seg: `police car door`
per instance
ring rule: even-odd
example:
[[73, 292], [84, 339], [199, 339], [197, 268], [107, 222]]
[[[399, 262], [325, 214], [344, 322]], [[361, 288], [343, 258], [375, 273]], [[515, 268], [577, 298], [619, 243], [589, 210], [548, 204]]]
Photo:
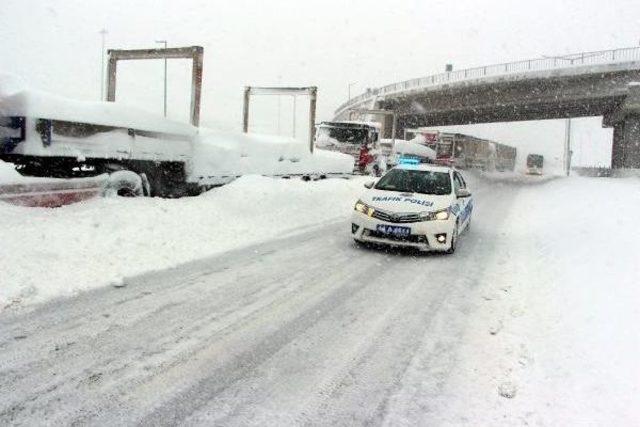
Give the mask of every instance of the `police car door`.
[[[471, 201], [471, 197], [463, 197], [459, 198], [456, 196], [457, 209], [456, 209], [458, 217], [460, 220], [460, 226], [463, 227], [466, 221], [469, 219], [472, 205], [470, 205]], [[453, 179], [454, 183], [454, 191], [456, 195], [460, 189], [466, 189], [466, 184], [464, 180], [460, 174], [455, 170]]]

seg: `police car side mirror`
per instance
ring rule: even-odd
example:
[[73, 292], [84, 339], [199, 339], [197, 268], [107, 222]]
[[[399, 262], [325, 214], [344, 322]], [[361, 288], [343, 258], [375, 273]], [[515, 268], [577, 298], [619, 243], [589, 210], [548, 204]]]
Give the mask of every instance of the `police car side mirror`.
[[366, 188], [369, 189], [373, 188], [373, 187], [375, 183], [374, 181], [371, 181], [364, 184], [365, 189]]
[[463, 198], [470, 197], [471, 195], [470, 191], [464, 188], [462, 189], [457, 190], [456, 194], [457, 198]]

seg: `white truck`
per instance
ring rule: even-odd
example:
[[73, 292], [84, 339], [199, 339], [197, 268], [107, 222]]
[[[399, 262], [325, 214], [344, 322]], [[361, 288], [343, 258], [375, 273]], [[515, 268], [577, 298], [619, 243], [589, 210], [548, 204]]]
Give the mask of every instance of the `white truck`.
[[145, 196], [178, 197], [197, 194], [212, 187], [222, 185], [244, 174], [258, 174], [270, 176], [320, 178], [353, 174], [353, 157], [339, 153], [320, 150], [310, 151], [308, 146], [289, 138], [220, 132], [170, 120], [158, 115], [110, 102], [84, 102], [66, 99], [42, 92], [27, 90], [4, 90], [0, 79], [0, 160], [13, 163], [21, 174], [30, 176], [64, 178], [87, 177], [108, 173], [113, 175], [112, 183], [119, 194], [127, 194], [135, 186], [142, 189]]
[[387, 164], [387, 154], [383, 152], [380, 142], [380, 125], [374, 122], [354, 121], [336, 121], [334, 122], [321, 122], [316, 129], [315, 144], [318, 148], [350, 155], [354, 160], [354, 172], [378, 176], [386, 170]]
[[381, 139], [381, 124], [377, 122], [355, 121], [345, 121], [323, 122], [317, 126], [315, 143], [317, 147], [350, 155], [355, 159], [356, 172], [378, 176], [387, 170], [399, 164], [401, 159], [410, 158], [420, 163], [432, 163], [435, 159], [435, 151], [425, 145], [398, 139]]

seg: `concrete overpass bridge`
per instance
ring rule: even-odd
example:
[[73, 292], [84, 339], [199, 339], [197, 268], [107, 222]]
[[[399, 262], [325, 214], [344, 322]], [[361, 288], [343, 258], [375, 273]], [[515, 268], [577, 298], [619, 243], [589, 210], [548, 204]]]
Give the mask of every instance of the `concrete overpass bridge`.
[[401, 136], [404, 128], [423, 126], [430, 127], [499, 122], [602, 116], [604, 127], [613, 127], [612, 168], [640, 168], [640, 47], [593, 52], [586, 52], [558, 57], [550, 57], [458, 70], [404, 81], [369, 90], [341, 105], [335, 112], [336, 120], [349, 118], [350, 111], [364, 108], [394, 110], [398, 117], [397, 136]]

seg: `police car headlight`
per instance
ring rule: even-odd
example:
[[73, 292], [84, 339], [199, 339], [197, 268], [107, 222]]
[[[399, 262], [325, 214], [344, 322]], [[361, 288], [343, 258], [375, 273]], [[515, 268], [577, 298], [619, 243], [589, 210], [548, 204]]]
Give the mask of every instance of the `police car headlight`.
[[446, 208], [441, 210], [429, 212], [424, 212], [420, 213], [420, 217], [425, 221], [440, 220], [448, 220], [449, 218], [450, 213], [448, 208]]
[[354, 210], [365, 214], [368, 212], [368, 208], [369, 208], [365, 203], [360, 200], [358, 200], [355, 205], [354, 208]]

